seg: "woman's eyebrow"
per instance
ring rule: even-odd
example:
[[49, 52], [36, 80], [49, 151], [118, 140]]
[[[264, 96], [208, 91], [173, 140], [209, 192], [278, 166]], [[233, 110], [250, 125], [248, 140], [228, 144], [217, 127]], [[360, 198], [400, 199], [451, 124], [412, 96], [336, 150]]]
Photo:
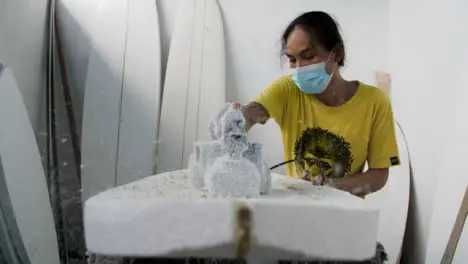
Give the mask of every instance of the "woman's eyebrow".
[[300, 56], [302, 56], [306, 53], [310, 51], [311, 51], [311, 49], [313, 48], [309, 47], [305, 49], [300, 52], [299, 53]]
[[[303, 56], [305, 53], [309, 52], [312, 48], [313, 47], [309, 47], [307, 48], [306, 48], [298, 53], [299, 56]], [[285, 55], [290, 58], [296, 57], [295, 56], [290, 54], [286, 52], [285, 51]]]

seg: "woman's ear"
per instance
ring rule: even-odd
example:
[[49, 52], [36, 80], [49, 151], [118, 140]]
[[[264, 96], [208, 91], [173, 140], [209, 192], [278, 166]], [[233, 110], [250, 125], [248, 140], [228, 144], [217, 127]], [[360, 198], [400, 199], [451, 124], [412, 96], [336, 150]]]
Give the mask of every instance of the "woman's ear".
[[344, 45], [342, 44], [338, 44], [334, 49], [333, 51], [334, 55], [334, 60], [337, 64], [338, 63], [344, 58]]

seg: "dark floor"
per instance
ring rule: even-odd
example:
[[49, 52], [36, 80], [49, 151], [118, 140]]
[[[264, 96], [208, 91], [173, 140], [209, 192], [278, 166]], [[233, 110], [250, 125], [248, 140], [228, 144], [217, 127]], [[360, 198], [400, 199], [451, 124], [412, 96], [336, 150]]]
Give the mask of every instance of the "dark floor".
[[[235, 260], [217, 259], [205, 258], [199, 259], [195, 258], [183, 259], [155, 258], [136, 258], [126, 257], [122, 258], [108, 257], [100, 255], [99, 256], [92, 254], [91, 255], [88, 263], [91, 264], [246, 264], [246, 261], [242, 260]], [[382, 264], [386, 263], [388, 258], [384, 248], [380, 243], [377, 243], [376, 248], [376, 255], [372, 259], [361, 261], [322, 261], [318, 260], [314, 261], [278, 261], [278, 264]]]

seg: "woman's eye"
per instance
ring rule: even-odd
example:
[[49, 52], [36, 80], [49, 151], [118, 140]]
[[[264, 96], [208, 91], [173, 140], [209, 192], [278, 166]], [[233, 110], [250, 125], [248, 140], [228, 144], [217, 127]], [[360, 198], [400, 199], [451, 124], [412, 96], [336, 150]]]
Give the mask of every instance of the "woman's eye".
[[315, 58], [315, 55], [306, 55], [302, 57], [304, 58], [302, 59], [307, 60], [311, 60]]
[[294, 58], [290, 58], [289, 61], [290, 64], [296, 63], [296, 59]]

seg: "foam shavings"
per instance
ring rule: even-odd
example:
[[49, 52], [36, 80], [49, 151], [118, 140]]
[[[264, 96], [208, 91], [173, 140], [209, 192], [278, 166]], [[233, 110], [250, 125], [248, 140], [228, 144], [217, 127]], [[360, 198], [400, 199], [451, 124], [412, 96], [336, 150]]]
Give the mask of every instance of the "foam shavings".
[[[189, 172], [186, 170], [181, 170], [150, 176], [145, 178], [128, 184], [112, 188], [94, 196], [86, 202], [90, 204], [97, 202], [101, 203], [107, 201], [110, 203], [119, 202], [149, 202], [166, 199], [172, 200], [193, 201], [210, 199], [210, 195], [206, 186], [202, 188], [193, 188], [189, 182]], [[276, 174], [272, 174], [271, 181], [271, 192], [267, 195], [263, 195], [257, 198], [258, 201], [270, 201], [278, 203], [294, 201], [294, 203], [307, 203], [312, 202], [325, 204], [331, 206], [345, 206], [349, 208], [362, 208], [363, 204], [363, 200], [348, 193], [322, 186], [315, 186], [306, 181]]]
[[245, 197], [254, 198], [260, 196], [260, 194], [268, 194], [271, 189], [271, 178], [269, 169], [263, 160], [261, 143], [250, 143], [245, 134], [245, 119], [242, 112], [238, 106], [228, 105], [211, 121], [209, 129], [211, 138], [216, 140], [208, 142], [196, 142], [189, 163], [189, 181], [194, 188], [201, 188], [205, 186], [208, 187], [209, 197]]

